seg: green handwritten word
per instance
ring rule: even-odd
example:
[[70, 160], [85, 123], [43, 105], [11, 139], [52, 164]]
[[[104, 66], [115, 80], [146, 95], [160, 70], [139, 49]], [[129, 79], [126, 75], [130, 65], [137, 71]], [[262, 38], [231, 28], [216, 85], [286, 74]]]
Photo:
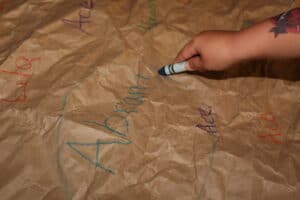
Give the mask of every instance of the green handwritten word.
[[150, 9], [148, 20], [147, 18], [146, 22], [143, 21], [137, 25], [138, 27], [139, 28], [143, 30], [147, 31], [151, 29], [157, 25], [158, 23], [156, 14], [157, 6], [156, 0], [148, 0], [149, 11]]
[[[99, 161], [99, 157], [100, 145], [116, 144], [119, 145], [127, 145], [133, 143], [127, 138], [129, 127], [129, 122], [127, 118], [131, 113], [138, 113], [137, 107], [144, 103], [144, 99], [147, 95], [147, 89], [144, 85], [146, 81], [150, 79], [142, 74], [137, 74], [136, 77], [137, 78], [136, 85], [129, 86], [128, 89], [127, 96], [122, 99], [122, 100], [117, 102], [114, 106], [114, 111], [101, 122], [95, 121], [83, 121], [84, 123], [98, 126], [108, 131], [112, 134], [114, 134], [122, 138], [123, 141], [104, 141], [98, 140], [93, 143], [85, 143], [70, 141], [66, 143], [74, 152], [87, 161], [92, 164], [97, 168], [99, 168], [109, 173], [114, 174], [113, 170], [109, 168], [102, 165]], [[96, 147], [96, 158], [92, 159], [80, 151], [77, 147], [92, 147]]]

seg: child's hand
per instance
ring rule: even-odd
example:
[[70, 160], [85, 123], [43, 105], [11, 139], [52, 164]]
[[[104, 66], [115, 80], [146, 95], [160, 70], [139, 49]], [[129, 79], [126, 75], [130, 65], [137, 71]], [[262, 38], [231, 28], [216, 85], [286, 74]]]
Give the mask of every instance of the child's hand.
[[200, 70], [198, 71], [214, 70], [214, 71], [227, 69], [234, 64], [244, 60], [266, 58], [277, 59], [300, 58], [300, 31], [299, 27], [300, 23], [300, 8], [295, 8], [276, 17], [258, 23], [246, 29], [234, 32], [218, 31], [209, 31], [200, 33], [180, 51], [175, 60], [177, 62], [188, 61], [191, 70]]
[[239, 60], [236, 54], [239, 50], [234, 48], [235, 46], [235, 39], [239, 32], [214, 31], [206, 31], [208, 32], [203, 32], [199, 34], [195, 37], [187, 44], [183, 48], [178, 54], [174, 62], [188, 61], [191, 69], [192, 70], [204, 71], [209, 70], [215, 71], [222, 70], [228, 68]]

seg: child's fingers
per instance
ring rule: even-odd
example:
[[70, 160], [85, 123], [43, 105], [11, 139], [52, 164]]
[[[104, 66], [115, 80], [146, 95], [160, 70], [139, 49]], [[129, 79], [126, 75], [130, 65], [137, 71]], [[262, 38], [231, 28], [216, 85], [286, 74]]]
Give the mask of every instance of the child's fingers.
[[186, 60], [196, 55], [198, 55], [198, 52], [195, 45], [194, 41], [193, 40], [191, 41], [182, 48], [182, 49], [177, 55], [175, 59], [175, 62], [181, 62]]
[[189, 67], [190, 71], [204, 71], [203, 63], [200, 56], [195, 56], [193, 57], [189, 59], [188, 58]]

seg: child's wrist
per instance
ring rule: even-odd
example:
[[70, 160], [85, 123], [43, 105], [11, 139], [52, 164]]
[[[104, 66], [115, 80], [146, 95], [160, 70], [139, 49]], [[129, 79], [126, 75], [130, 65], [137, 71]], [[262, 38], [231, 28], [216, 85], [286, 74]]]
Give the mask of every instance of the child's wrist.
[[240, 61], [252, 59], [258, 59], [263, 58], [270, 57], [271, 45], [274, 39], [270, 33], [269, 30], [271, 29], [272, 25], [270, 21], [271, 20], [266, 20], [251, 27], [240, 31], [236, 32], [234, 45], [236, 49], [237, 53], [237, 56]]
[[234, 59], [238, 62], [239, 62], [251, 59], [257, 58], [259, 57], [259, 53], [257, 48], [255, 48], [255, 44], [253, 43], [256, 41], [252, 41], [249, 34], [245, 31], [241, 30], [236, 32], [233, 37], [233, 43], [232, 47], [234, 56]]

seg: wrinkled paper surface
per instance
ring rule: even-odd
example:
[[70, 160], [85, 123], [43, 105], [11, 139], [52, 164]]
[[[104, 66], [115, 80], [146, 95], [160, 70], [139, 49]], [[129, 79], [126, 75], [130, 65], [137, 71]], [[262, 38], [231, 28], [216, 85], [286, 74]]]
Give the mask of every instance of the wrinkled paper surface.
[[154, 0], [26, 0], [1, 0], [0, 5], [0, 147], [1, 152], [0, 163], [0, 195], [2, 200], [62, 200], [66, 199], [81, 200], [118, 200], [136, 199], [151, 200], [190, 200], [194, 199], [229, 200], [300, 200], [300, 69], [298, 60], [281, 61], [263, 60], [244, 63], [226, 72], [198, 74], [181, 74], [163, 78], [156, 73], [160, 66], [171, 63], [179, 50], [198, 32], [206, 30], [237, 30], [300, 5], [300, 1], [266, 0], [257, 1], [245, 0], [238, 1]]

